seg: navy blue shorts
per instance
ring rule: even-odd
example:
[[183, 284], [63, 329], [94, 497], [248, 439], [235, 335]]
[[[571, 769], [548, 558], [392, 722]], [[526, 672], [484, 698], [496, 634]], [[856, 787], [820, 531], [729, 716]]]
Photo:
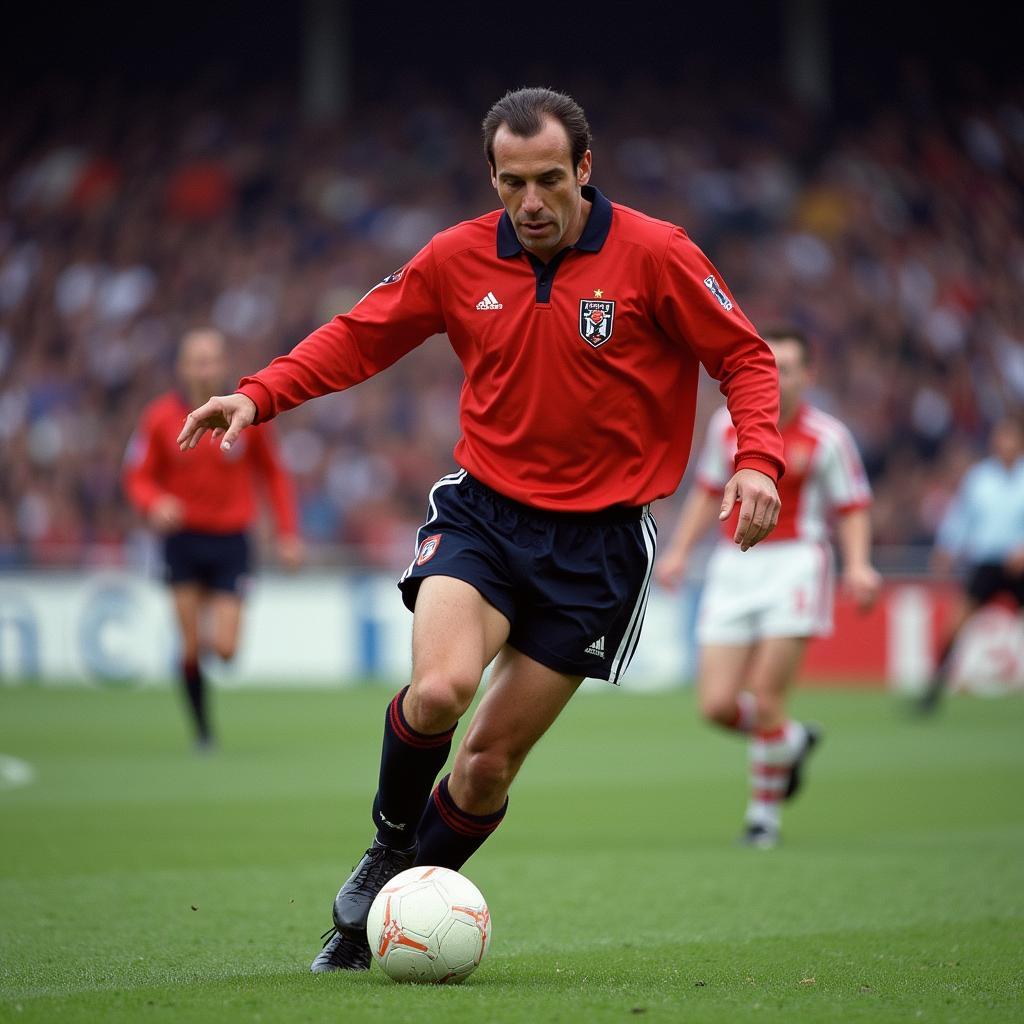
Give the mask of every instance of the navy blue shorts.
[[615, 507], [593, 513], [553, 512], [532, 508], [500, 495], [462, 470], [438, 480], [430, 492], [427, 523], [418, 531], [416, 557], [399, 583], [405, 605], [413, 611], [421, 579], [433, 575], [451, 576], [468, 582], [511, 622], [509, 644], [538, 662], [561, 673], [619, 681], [635, 651], [643, 622], [656, 546], [656, 523], [648, 507]]
[[1000, 594], [1005, 594], [1013, 598], [1018, 606], [1024, 607], [1024, 574], [1011, 574], [1002, 563], [982, 563], [973, 566], [965, 584], [966, 593], [979, 606], [986, 604]]
[[167, 584], [197, 583], [210, 590], [240, 594], [244, 578], [249, 572], [249, 542], [245, 533], [216, 534], [194, 531], [181, 531], [169, 535], [164, 539], [165, 577]]

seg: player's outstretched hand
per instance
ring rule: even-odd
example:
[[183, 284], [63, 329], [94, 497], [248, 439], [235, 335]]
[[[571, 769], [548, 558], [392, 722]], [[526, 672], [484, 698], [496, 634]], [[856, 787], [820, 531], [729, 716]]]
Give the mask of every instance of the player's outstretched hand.
[[160, 533], [166, 534], [180, 529], [184, 521], [184, 505], [179, 499], [169, 494], [164, 494], [156, 499], [149, 511], [149, 520], [152, 527]]
[[277, 550], [279, 559], [283, 567], [290, 572], [298, 570], [303, 564], [305, 560], [305, 546], [298, 536], [282, 537], [278, 543]]
[[241, 394], [211, 397], [206, 403], [189, 413], [177, 440], [181, 451], [194, 449], [205, 432], [212, 431], [213, 440], [220, 439], [220, 446], [223, 451], [229, 450], [243, 429], [251, 425], [255, 419], [256, 407], [252, 400]]
[[740, 502], [739, 521], [733, 539], [744, 552], [765, 538], [776, 526], [781, 505], [776, 486], [770, 477], [754, 469], [740, 469], [727, 483], [719, 517], [722, 522], [728, 519], [736, 502]]
[[1024, 546], [1016, 548], [1010, 552], [1004, 563], [1004, 567], [1011, 576], [1021, 576], [1024, 572]]
[[870, 565], [847, 566], [843, 575], [843, 587], [853, 600], [861, 611], [868, 611], [876, 602], [881, 593], [882, 583], [882, 576]]

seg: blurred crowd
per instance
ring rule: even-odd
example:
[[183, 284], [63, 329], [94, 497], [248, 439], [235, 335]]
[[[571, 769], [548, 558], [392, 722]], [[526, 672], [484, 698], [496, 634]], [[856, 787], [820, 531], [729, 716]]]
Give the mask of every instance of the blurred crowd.
[[[174, 348], [186, 328], [211, 322], [227, 334], [236, 375], [256, 370], [359, 297], [445, 226], [496, 207], [479, 141], [478, 122], [494, 96], [448, 99], [429, 92], [362, 107], [341, 123], [305, 123], [286, 94], [274, 93], [216, 102], [199, 93], [159, 99], [101, 90], [88, 96], [43, 87], [6, 114], [0, 134], [0, 565], [78, 565], [129, 561], [142, 529], [119, 489], [122, 457], [142, 405], [173, 384]], [[968, 103], [938, 103], [923, 79], [910, 82], [891, 105], [842, 122], [813, 117], [780, 98], [738, 91], [707, 98], [692, 91], [596, 85], [578, 95], [595, 128], [594, 183], [610, 198], [683, 225], [711, 257], [755, 325], [797, 324], [816, 344], [817, 401], [848, 423], [861, 447], [876, 494], [875, 525], [879, 545], [926, 546], [964, 468], [983, 451], [989, 424], [1005, 410], [1024, 406], [1024, 101], [1011, 94]], [[391, 568], [407, 563], [430, 483], [451, 469], [461, 371], [444, 339], [436, 337], [372, 382], [290, 412], [275, 424], [280, 447], [297, 482], [304, 535], [313, 548], [356, 563]], [[701, 423], [719, 400], [714, 384], [703, 382]]]

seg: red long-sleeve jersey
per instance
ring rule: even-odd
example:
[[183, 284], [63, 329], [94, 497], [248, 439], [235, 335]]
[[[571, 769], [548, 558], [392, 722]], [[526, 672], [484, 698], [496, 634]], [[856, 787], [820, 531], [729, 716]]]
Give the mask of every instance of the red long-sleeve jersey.
[[257, 482], [265, 488], [279, 536], [295, 536], [297, 529], [296, 504], [292, 484], [277, 455], [269, 425], [246, 431], [227, 454], [206, 438], [192, 451], [183, 454], [175, 442], [190, 407], [178, 392], [169, 392], [151, 402], [145, 409], [126, 453], [123, 482], [130, 500], [141, 511], [147, 514], [157, 499], [168, 494], [184, 504], [184, 529], [220, 534], [244, 531], [255, 519]]
[[685, 470], [692, 439], [699, 363], [719, 381], [739, 436], [735, 468], [755, 468], [778, 480], [785, 466], [778, 429], [778, 381], [773, 355], [732, 299], [712, 265], [682, 229], [610, 202], [594, 188], [583, 188], [592, 207], [581, 238], [545, 265], [522, 249], [508, 215], [499, 210], [439, 233], [407, 264], [372, 289], [348, 314], [337, 316], [256, 375], [242, 379], [238, 390], [255, 401], [258, 423], [319, 395], [348, 388], [379, 372], [431, 336], [445, 331], [466, 372], [460, 400], [461, 435], [454, 452], [456, 462], [494, 490], [531, 506], [556, 510], [591, 511], [617, 504], [640, 505], [674, 492]]

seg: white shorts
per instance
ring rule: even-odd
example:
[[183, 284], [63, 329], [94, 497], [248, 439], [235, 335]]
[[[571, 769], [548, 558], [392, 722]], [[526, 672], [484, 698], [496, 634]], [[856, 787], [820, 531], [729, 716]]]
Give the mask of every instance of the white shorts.
[[762, 543], [744, 552], [732, 542], [719, 544], [708, 562], [698, 621], [697, 636], [700, 644], [746, 645], [765, 637], [804, 637], [830, 635], [833, 624], [834, 558], [827, 544], [795, 540]]

